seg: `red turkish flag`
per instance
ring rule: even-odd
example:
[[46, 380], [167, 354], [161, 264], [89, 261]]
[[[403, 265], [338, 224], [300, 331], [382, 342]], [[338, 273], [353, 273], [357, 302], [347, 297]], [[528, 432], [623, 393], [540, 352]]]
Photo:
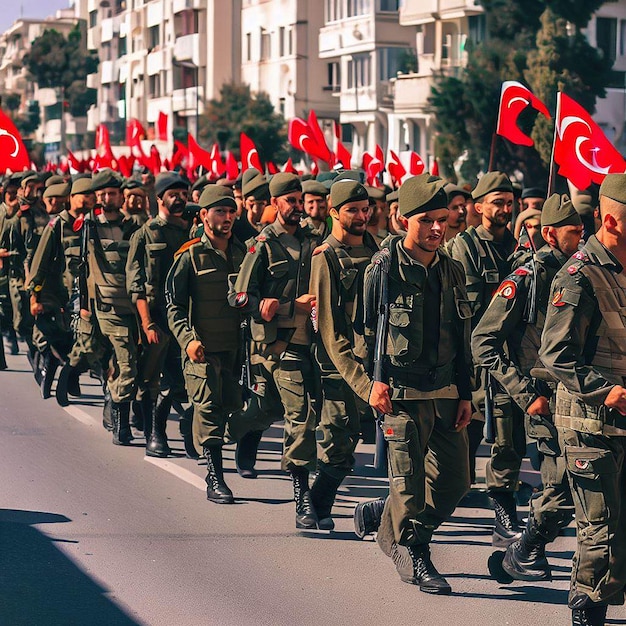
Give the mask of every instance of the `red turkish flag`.
[[363, 158], [363, 168], [366, 172], [368, 184], [374, 186], [378, 186], [378, 179], [384, 170], [385, 166], [385, 161], [382, 149], [379, 145], [376, 145], [375, 152], [375, 157], [365, 151]]
[[108, 129], [105, 124], [99, 124], [96, 129], [95, 145], [96, 153], [96, 161], [98, 169], [110, 168], [114, 168], [114, 157], [110, 142], [110, 137]]
[[431, 173], [433, 176], [439, 176], [439, 167], [438, 162], [436, 158], [433, 159], [433, 164], [432, 168]]
[[173, 170], [177, 167], [182, 164], [183, 160], [188, 159], [189, 157], [189, 151], [187, 147], [181, 142], [175, 139], [174, 144], [175, 149], [170, 160], [170, 167], [169, 169]]
[[161, 141], [167, 141], [168, 115], [161, 111], [159, 113], [156, 126], [157, 126], [157, 139]]
[[155, 176], [161, 172], [162, 163], [161, 156], [156, 146], [153, 143], [150, 149], [150, 155], [151, 171]]
[[80, 173], [84, 172], [85, 166], [85, 162], [79, 159], [68, 149], [67, 156], [68, 164], [76, 173]]
[[320, 150], [313, 135], [313, 132], [308, 123], [300, 118], [296, 117], [289, 121], [288, 130], [288, 140], [293, 147], [317, 159], [322, 159], [323, 150]]
[[264, 171], [260, 159], [257, 148], [252, 140], [249, 136], [242, 132], [240, 135], [240, 147], [242, 171], [243, 172], [250, 168], [254, 168], [262, 172]]
[[308, 125], [312, 132], [312, 136], [317, 146], [319, 158], [325, 162], [330, 163], [332, 159], [332, 154], [327, 145], [325, 136], [320, 127], [317, 119], [315, 111], [311, 108], [308, 118]]
[[407, 172], [405, 167], [401, 162], [397, 154], [392, 150], [390, 150], [390, 154], [391, 158], [387, 165], [387, 167], [395, 186], [399, 186]]
[[593, 182], [600, 185], [608, 173], [626, 173], [626, 161], [608, 139], [587, 111], [573, 99], [562, 93], [557, 93], [557, 112], [554, 154], [554, 160], [559, 166], [558, 174], [564, 176], [578, 189], [586, 189]]
[[549, 119], [551, 117], [547, 108], [543, 102], [533, 95], [529, 89], [517, 81], [504, 81], [502, 86], [496, 131], [497, 134], [504, 137], [516, 145], [533, 146], [535, 141], [520, 130], [517, 123], [520, 114], [529, 106], [543, 114]]
[[192, 135], [188, 132], [188, 140], [189, 162], [188, 166], [191, 170], [201, 166], [208, 172], [211, 172], [211, 167], [212, 163], [211, 154], [207, 151], [200, 147]]
[[141, 165], [149, 168], [151, 167], [150, 158], [144, 152], [141, 142], [146, 136], [146, 132], [139, 120], [132, 118], [127, 122], [126, 131], [126, 141], [131, 149], [131, 154], [138, 160]]
[[282, 171], [298, 175], [298, 172], [294, 166], [291, 157], [289, 157], [287, 161], [284, 165]]
[[337, 141], [336, 162], [340, 163], [344, 169], [351, 169], [351, 161], [352, 157], [350, 151], [348, 151], [341, 141]]
[[211, 166], [210, 171], [212, 178], [217, 179], [226, 171], [226, 166], [224, 163], [219, 150], [219, 146], [216, 142], [212, 147], [210, 154], [211, 162]]
[[227, 157], [226, 164], [226, 172], [228, 180], [236, 180], [239, 175], [239, 165], [232, 152], [229, 152]]
[[425, 170], [425, 164], [423, 160], [416, 152], [412, 151], [410, 157], [409, 173], [413, 176], [422, 174]]

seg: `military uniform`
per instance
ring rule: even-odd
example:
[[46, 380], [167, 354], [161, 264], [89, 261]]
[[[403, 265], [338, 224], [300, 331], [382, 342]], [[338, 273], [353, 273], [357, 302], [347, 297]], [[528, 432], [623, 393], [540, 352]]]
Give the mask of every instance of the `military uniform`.
[[[626, 543], [623, 530], [626, 526], [626, 418], [616, 410], [608, 408], [603, 402], [615, 384], [624, 386], [626, 382], [626, 324], [622, 315], [626, 301], [626, 281], [622, 266], [596, 236], [591, 236], [585, 245], [556, 276], [553, 283], [539, 357], [553, 377], [559, 381], [556, 396], [555, 424], [562, 429], [565, 462], [574, 500], [577, 529], [577, 548], [573, 563], [569, 607], [576, 611], [594, 611], [608, 604], [623, 604], [626, 581]], [[610, 189], [603, 189], [608, 180], [608, 175], [599, 195], [610, 194]], [[626, 195], [622, 193], [617, 200], [626, 205]]]

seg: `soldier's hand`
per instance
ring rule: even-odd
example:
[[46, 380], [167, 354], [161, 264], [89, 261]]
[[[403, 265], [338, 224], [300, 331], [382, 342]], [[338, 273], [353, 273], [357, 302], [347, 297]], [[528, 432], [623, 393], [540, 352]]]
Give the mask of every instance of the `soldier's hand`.
[[468, 426], [471, 420], [472, 416], [472, 412], [471, 401], [467, 400], [459, 400], [455, 424], [455, 429], [457, 432]]
[[616, 384], [611, 390], [605, 399], [604, 403], [608, 408], [617, 410], [622, 415], [626, 415], [626, 389]]
[[375, 409], [378, 413], [385, 414], [392, 412], [392, 403], [389, 394], [390, 387], [386, 384], [378, 381], [374, 381], [370, 395], [369, 402], [370, 406]]
[[91, 319], [91, 312], [87, 309], [80, 309], [80, 318], [86, 321], [90, 321]]
[[297, 311], [307, 314], [310, 314], [315, 306], [316, 300], [315, 295], [311, 294], [304, 294], [295, 300], [295, 307]]
[[44, 308], [42, 304], [36, 300], [33, 296], [31, 296], [30, 301], [30, 311], [32, 316], [35, 317], [44, 312]]
[[550, 416], [551, 414], [549, 407], [548, 399], [543, 396], [539, 396], [527, 407], [526, 411], [529, 415], [533, 415]]
[[313, 251], [312, 256], [316, 256], [324, 251], [331, 246], [327, 243], [322, 243], [322, 244], [316, 247]]
[[205, 361], [204, 347], [199, 340], [192, 340], [187, 346], [186, 353], [190, 360], [194, 363], [204, 363]]
[[147, 338], [148, 344], [159, 344], [160, 340], [160, 334], [157, 326], [153, 324], [148, 328], [144, 328], [144, 332]]
[[267, 322], [271, 321], [275, 315], [278, 309], [279, 305], [278, 299], [272, 298], [265, 298], [261, 300], [259, 307], [259, 311], [262, 319]]
[[10, 256], [10, 255], [9, 251], [5, 248], [0, 248], [0, 258], [5, 258]]

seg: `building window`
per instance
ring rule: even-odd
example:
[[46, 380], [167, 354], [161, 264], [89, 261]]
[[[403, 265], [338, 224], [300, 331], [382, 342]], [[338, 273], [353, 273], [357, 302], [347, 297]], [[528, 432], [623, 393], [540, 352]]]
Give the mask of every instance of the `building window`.
[[293, 49], [293, 27], [289, 27], [287, 30], [287, 52], [290, 57], [294, 54]]
[[385, 82], [391, 78], [395, 78], [398, 72], [405, 70], [406, 61], [410, 51], [404, 48], [382, 48], [377, 51], [378, 57], [378, 79]]
[[111, 59], [111, 46], [110, 42], [106, 41], [108, 42], [102, 42], [101, 47], [101, 60], [104, 61], [110, 61]]
[[125, 37], [120, 37], [118, 40], [118, 58], [119, 58], [127, 54], [127, 38]]
[[270, 59], [271, 55], [271, 34], [262, 27], [260, 33], [260, 60], [263, 61]]
[[345, 0], [326, 0], [325, 7], [326, 23], [342, 20], [343, 16], [343, 4]]
[[486, 38], [486, 18], [484, 14], [471, 16], [468, 17], [468, 25], [469, 29], [468, 38], [474, 45], [483, 42]]
[[93, 28], [97, 25], [98, 21], [98, 14], [97, 10], [95, 10], [89, 12], [89, 28]]
[[344, 143], [352, 143], [354, 136], [354, 127], [350, 124], [341, 124], [341, 141]]
[[613, 18], [602, 18], [598, 17], [596, 20], [596, 39], [597, 47], [603, 51], [605, 58], [607, 58], [614, 62], [616, 58], [617, 42], [617, 19]]
[[351, 89], [370, 86], [371, 84], [371, 67], [369, 55], [354, 55], [352, 59], [348, 61], [348, 78], [348, 89]]
[[339, 62], [332, 62], [327, 64], [328, 73], [328, 77], [327, 90], [331, 91], [334, 93], [340, 91], [341, 83], [341, 67]]
[[347, 17], [360, 16], [369, 14], [371, 11], [371, 0], [347, 0]]
[[160, 46], [160, 34], [159, 29], [160, 31], [159, 25], [156, 25], [149, 28], [149, 51], [156, 49]]
[[626, 20], [620, 20], [620, 56], [626, 56]]
[[382, 12], [395, 12], [399, 11], [399, 0], [377, 0], [378, 4], [378, 10]]
[[245, 38], [246, 40], [246, 58], [247, 62], [252, 60], [252, 37], [251, 33], [247, 33]]
[[286, 54], [286, 29], [283, 25], [279, 29], [279, 56], [283, 58]]

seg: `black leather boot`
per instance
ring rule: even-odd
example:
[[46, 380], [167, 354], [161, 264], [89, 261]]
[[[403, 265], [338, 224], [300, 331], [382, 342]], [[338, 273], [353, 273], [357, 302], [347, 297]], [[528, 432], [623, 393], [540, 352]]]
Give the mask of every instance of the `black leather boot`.
[[47, 349], [43, 356], [42, 377], [40, 387], [41, 395], [43, 399], [47, 399], [51, 397], [51, 390], [54, 380], [56, 372], [60, 364], [59, 360], [55, 356], [50, 349]]
[[378, 499], [357, 504], [353, 514], [355, 533], [361, 539], [367, 535], [376, 532], [379, 528], [386, 498], [380, 498]]
[[333, 530], [335, 526], [331, 513], [337, 491], [343, 480], [347, 474], [343, 472], [337, 472], [334, 476], [326, 471], [323, 466], [320, 466], [310, 490], [312, 503], [318, 518], [318, 528], [322, 530]]
[[103, 385], [104, 397], [103, 414], [103, 418], [102, 423], [105, 430], [109, 431], [113, 431], [113, 421], [111, 411], [112, 405], [112, 401], [110, 392], [106, 383]]
[[36, 350], [33, 355], [32, 360], [33, 358], [32, 364], [33, 374], [36, 382], [39, 387], [41, 384], [43, 373], [42, 374], [43, 357], [42, 353], [38, 350]]
[[8, 363], [7, 365], [4, 348], [4, 343], [0, 338], [0, 371], [5, 370], [8, 368]]
[[221, 504], [234, 504], [234, 498], [232, 492], [226, 484], [224, 480], [223, 469], [223, 458], [221, 445], [216, 445], [212, 446], [204, 446], [204, 455], [207, 460], [207, 475], [206, 479], [207, 487], [207, 500]]
[[66, 362], [60, 370], [55, 393], [56, 399], [59, 405], [64, 407], [70, 404], [68, 396], [76, 397], [80, 397], [81, 391], [79, 381], [81, 371], [77, 368], [72, 366]]
[[394, 543], [391, 556], [402, 581], [412, 584], [419, 585], [421, 591], [432, 594], [447, 595], [451, 594], [451, 587], [444, 577], [437, 571], [430, 558], [430, 552], [428, 544], [409, 546], [402, 546]]
[[296, 506], [296, 528], [305, 529], [313, 529], [317, 528], [317, 516], [314, 508], [312, 504], [308, 481], [309, 473], [306, 468], [291, 465], [289, 470], [293, 483], [294, 495], [294, 499]]
[[184, 448], [187, 458], [195, 460], [199, 459], [200, 457], [194, 445], [193, 438], [192, 424], [193, 422], [193, 406], [190, 406], [179, 418], [179, 431], [183, 439]]
[[502, 564], [503, 569], [515, 580], [532, 581], [552, 580], [551, 569], [545, 555], [545, 547], [549, 540], [542, 532], [530, 510], [527, 526], [523, 531], [520, 539], [508, 546]]
[[123, 402], [119, 403], [111, 402], [111, 416], [113, 424], [112, 441], [114, 445], [128, 445], [133, 439], [129, 424], [130, 402]]
[[250, 431], [243, 436], [237, 444], [235, 455], [236, 467], [240, 476], [249, 479], [257, 479], [257, 473], [255, 467], [257, 457], [258, 447], [262, 437], [263, 431]]
[[572, 626], [605, 626], [605, 622], [607, 610], [607, 606], [595, 606], [590, 608], [578, 609], [572, 609]]
[[19, 354], [19, 349], [16, 331], [12, 328], [10, 328], [7, 334], [7, 338], [9, 345], [11, 355], [15, 355]]
[[521, 538], [521, 528], [517, 517], [516, 504], [514, 494], [510, 492], [489, 492], [489, 496], [495, 511], [495, 522], [492, 540], [493, 547], [507, 547]]
[[172, 403], [171, 399], [169, 395], [164, 395], [160, 393], [157, 399], [152, 412], [152, 422], [151, 431], [146, 443], [146, 456], [165, 458], [171, 454], [167, 439], [166, 429]]
[[134, 400], [131, 404], [131, 414], [130, 423], [133, 428], [140, 431], [144, 431], [145, 418], [144, 411], [144, 405], [143, 400]]

